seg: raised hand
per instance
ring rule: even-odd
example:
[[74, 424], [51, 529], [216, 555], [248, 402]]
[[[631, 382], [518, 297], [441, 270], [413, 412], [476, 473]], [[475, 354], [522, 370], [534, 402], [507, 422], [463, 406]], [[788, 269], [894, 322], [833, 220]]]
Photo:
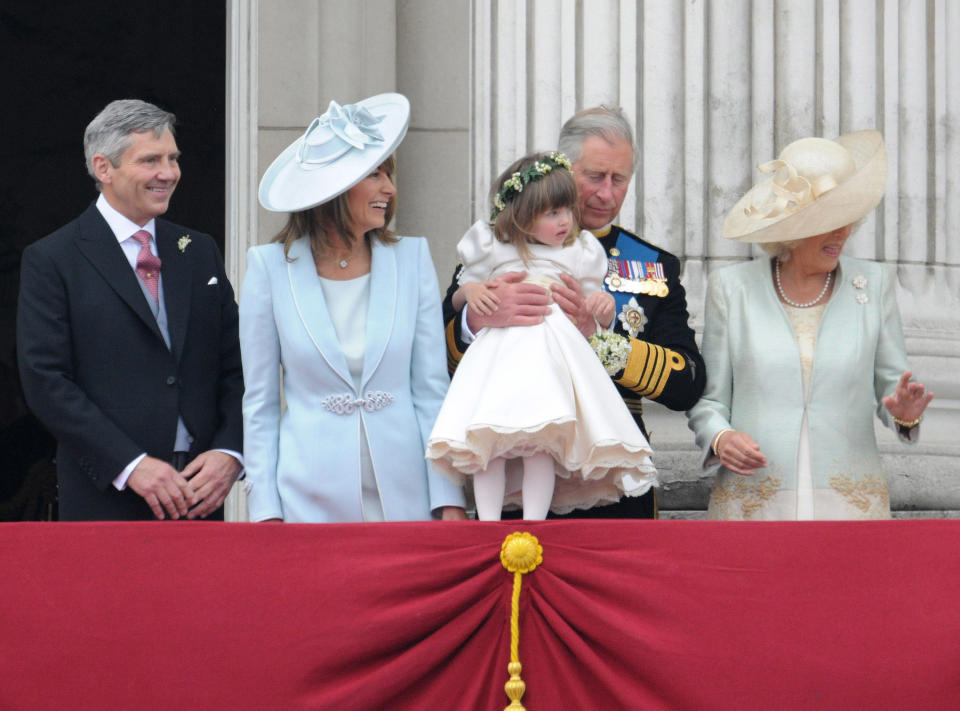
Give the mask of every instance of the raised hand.
[[909, 381], [912, 375], [911, 371], [905, 371], [900, 377], [893, 395], [882, 398], [882, 403], [897, 421], [912, 423], [918, 421], [921, 417], [927, 406], [933, 398], [933, 393], [926, 391], [922, 384]]

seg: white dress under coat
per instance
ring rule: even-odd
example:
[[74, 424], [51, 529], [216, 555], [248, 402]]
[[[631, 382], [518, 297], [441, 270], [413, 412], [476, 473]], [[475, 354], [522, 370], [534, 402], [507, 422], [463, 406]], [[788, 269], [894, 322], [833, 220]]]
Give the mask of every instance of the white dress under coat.
[[240, 335], [245, 385], [243, 403], [244, 451], [250, 520], [280, 518], [288, 522], [349, 522], [362, 520], [361, 436], [366, 436], [385, 520], [425, 520], [443, 506], [464, 506], [462, 489], [432, 471], [424, 460], [425, 444], [448, 386], [439, 288], [426, 239], [406, 236], [390, 246], [373, 240], [363, 373], [358, 387], [352, 378], [335, 331], [306, 237], [292, 244], [288, 261], [280, 243], [250, 248], [240, 301]]

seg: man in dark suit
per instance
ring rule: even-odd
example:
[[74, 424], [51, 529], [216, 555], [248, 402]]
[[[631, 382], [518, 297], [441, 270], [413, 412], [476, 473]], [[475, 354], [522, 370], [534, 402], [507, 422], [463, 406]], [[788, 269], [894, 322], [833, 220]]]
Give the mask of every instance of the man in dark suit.
[[[612, 378], [642, 432], [649, 437], [642, 418], [642, 398], [654, 399], [670, 409], [684, 411], [697, 403], [705, 384], [705, 369], [688, 318], [684, 289], [680, 282], [680, 262], [676, 257], [613, 223], [626, 196], [635, 168], [632, 130], [621, 109], [600, 106], [576, 113], [561, 129], [557, 148], [569, 157], [577, 184], [580, 226], [596, 235], [608, 256], [606, 288], [615, 298], [618, 317], [614, 322], [616, 332], [630, 338], [631, 351], [626, 366]], [[497, 280], [498, 309], [490, 315], [454, 310], [451, 297], [458, 287], [456, 272], [443, 303], [449, 369], [452, 374], [467, 347], [481, 328], [540, 324], [554, 300], [588, 337], [595, 329], [595, 322], [585, 304], [578, 282], [564, 274], [565, 286], [554, 286], [552, 294], [538, 285], [522, 281], [525, 273], [507, 273]], [[562, 517], [581, 518], [655, 518], [658, 514], [655, 489], [638, 498], [623, 497], [618, 503], [573, 512]]]
[[98, 200], [73, 221], [30, 246], [23, 252], [17, 326], [19, 368], [28, 405], [56, 438], [60, 517], [64, 520], [126, 520], [175, 518], [222, 518], [222, 503], [241, 470], [242, 432], [241, 403], [243, 389], [236, 303], [217, 247], [211, 236], [162, 220], [180, 177], [179, 154], [173, 133], [174, 115], [139, 100], [112, 101], [88, 126], [83, 140], [87, 167], [100, 192]]

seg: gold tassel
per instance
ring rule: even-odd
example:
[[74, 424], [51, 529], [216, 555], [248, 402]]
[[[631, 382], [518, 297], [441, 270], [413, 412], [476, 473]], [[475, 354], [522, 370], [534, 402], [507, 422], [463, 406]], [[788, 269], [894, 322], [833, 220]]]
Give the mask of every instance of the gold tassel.
[[519, 658], [519, 600], [523, 574], [533, 571], [543, 560], [543, 550], [535, 536], [526, 532], [514, 532], [506, 537], [501, 547], [500, 559], [503, 567], [514, 574], [513, 590], [511, 605], [511, 645], [510, 650], [511, 658], [507, 668], [510, 678], [505, 685], [506, 694], [511, 701], [504, 711], [526, 711], [520, 700], [525, 692], [526, 686], [520, 676], [522, 668]]

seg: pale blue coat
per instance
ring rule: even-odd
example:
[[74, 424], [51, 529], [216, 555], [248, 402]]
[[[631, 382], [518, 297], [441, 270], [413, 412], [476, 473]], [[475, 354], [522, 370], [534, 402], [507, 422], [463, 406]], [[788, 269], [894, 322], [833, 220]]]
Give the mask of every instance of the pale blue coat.
[[[288, 262], [279, 243], [250, 248], [240, 301], [240, 338], [245, 384], [243, 403], [244, 453], [250, 517], [252, 522], [277, 517], [289, 522], [361, 522], [360, 436], [364, 425], [386, 520], [426, 520], [439, 507], [465, 505], [462, 490], [428, 469], [424, 457], [425, 445], [448, 387], [439, 287], [426, 239], [406, 237], [389, 246], [373, 241], [364, 367], [359, 391], [355, 386], [332, 323], [306, 237], [293, 243]], [[370, 408], [354, 404], [362, 399]]]
[[[743, 518], [792, 518], [790, 508], [796, 501], [798, 444], [805, 404], [799, 350], [791, 324], [773, 286], [771, 259], [763, 258], [714, 271], [710, 276], [707, 289], [704, 333], [701, 350], [707, 369], [707, 386], [700, 401], [687, 413], [708, 470], [718, 472], [711, 500], [711, 515], [718, 509], [743, 512]], [[908, 368], [892, 270], [875, 262], [841, 256], [834, 290], [822, 316], [816, 341], [807, 407], [815, 518], [889, 517], [889, 499], [875, 438], [874, 413], [889, 427], [893, 421], [880, 399], [894, 392], [900, 374]], [[769, 465], [750, 478], [724, 470], [709, 449], [714, 437], [725, 427], [750, 433], [766, 456]]]

